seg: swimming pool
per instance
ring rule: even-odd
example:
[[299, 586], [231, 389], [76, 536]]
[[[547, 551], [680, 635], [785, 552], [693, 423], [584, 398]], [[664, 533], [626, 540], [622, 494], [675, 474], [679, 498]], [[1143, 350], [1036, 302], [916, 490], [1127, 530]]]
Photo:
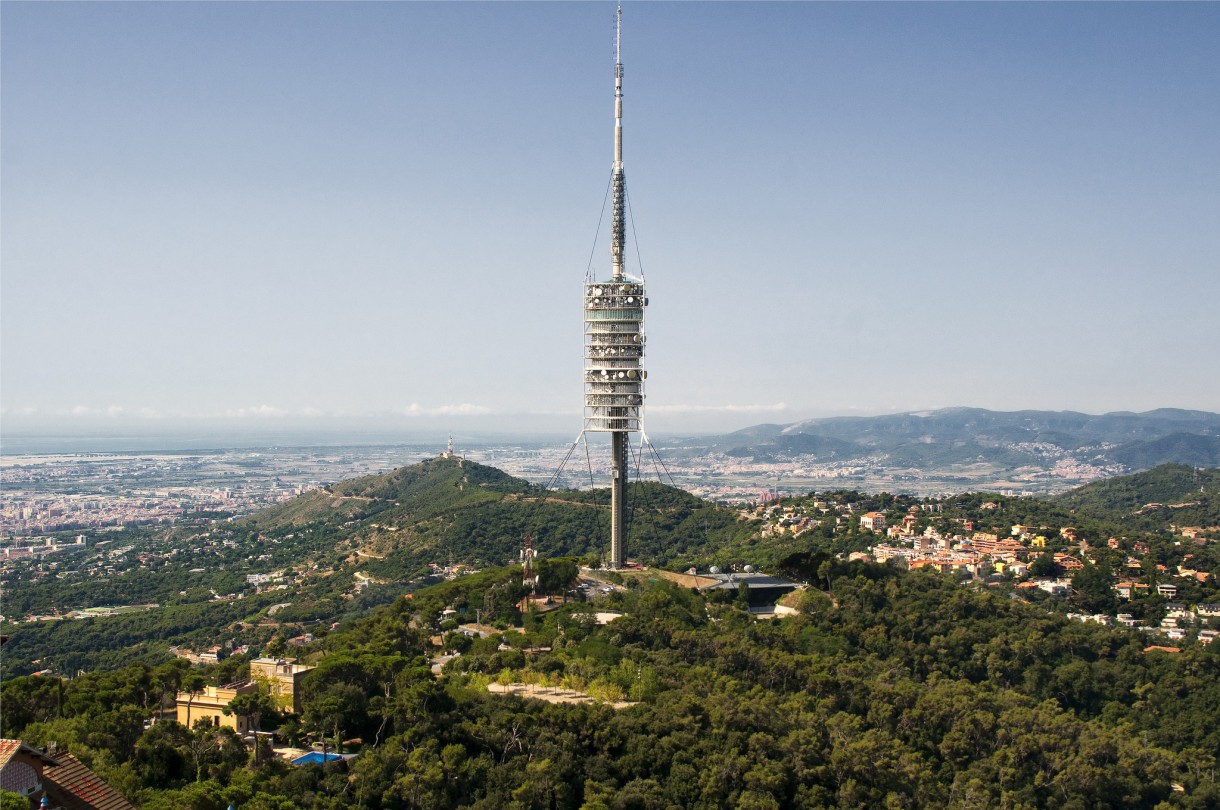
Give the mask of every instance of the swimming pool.
[[342, 758], [340, 755], [332, 753], [311, 752], [295, 759], [290, 762], [294, 765], [317, 764], [322, 764], [325, 762], [338, 760]]

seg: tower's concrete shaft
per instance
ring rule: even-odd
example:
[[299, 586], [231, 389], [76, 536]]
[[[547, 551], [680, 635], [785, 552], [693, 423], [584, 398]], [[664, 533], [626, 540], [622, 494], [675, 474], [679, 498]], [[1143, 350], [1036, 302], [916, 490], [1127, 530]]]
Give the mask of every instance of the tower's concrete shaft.
[[626, 490], [629, 466], [628, 459], [628, 433], [620, 431], [612, 432], [611, 535], [611, 545], [608, 565], [614, 569], [622, 569], [626, 562]]

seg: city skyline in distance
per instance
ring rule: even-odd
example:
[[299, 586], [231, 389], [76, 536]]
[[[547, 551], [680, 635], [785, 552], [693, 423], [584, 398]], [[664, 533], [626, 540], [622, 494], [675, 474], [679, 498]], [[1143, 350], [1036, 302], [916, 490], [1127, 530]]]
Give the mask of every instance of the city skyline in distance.
[[[580, 415], [577, 300], [607, 177], [607, 62], [613, 50], [613, 4], [561, 5], [6, 4], [3, 13], [3, 418], [5, 430], [214, 425], [240, 430], [354, 425], [567, 430]], [[827, 415], [891, 413], [956, 405], [1098, 412], [1169, 407], [1220, 411], [1219, 343], [1212, 310], [1220, 294], [1220, 161], [1212, 142], [1220, 117], [1220, 72], [1209, 47], [1220, 13], [1214, 5], [929, 6], [627, 4], [631, 190], [644, 269], [651, 273], [649, 430], [720, 430]]]

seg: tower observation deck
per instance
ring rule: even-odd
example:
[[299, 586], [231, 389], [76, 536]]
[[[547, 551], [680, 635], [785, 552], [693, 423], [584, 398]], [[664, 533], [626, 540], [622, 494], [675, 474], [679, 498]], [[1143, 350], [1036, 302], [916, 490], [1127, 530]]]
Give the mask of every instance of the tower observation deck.
[[624, 271], [626, 194], [622, 143], [622, 111], [621, 6], [617, 12], [616, 40], [614, 161], [612, 170], [611, 277], [608, 281], [585, 280], [584, 304], [584, 432], [610, 432], [612, 447], [611, 513], [611, 547], [608, 561], [611, 568], [622, 568], [626, 561], [626, 488], [628, 472], [628, 434], [641, 431], [644, 400], [645, 354], [644, 310], [648, 302], [643, 279], [630, 276]]
[[637, 281], [624, 279], [618, 281], [586, 283], [585, 288], [585, 430], [599, 432], [635, 432], [640, 431], [646, 373], [643, 362], [646, 337], [644, 333], [644, 284]]

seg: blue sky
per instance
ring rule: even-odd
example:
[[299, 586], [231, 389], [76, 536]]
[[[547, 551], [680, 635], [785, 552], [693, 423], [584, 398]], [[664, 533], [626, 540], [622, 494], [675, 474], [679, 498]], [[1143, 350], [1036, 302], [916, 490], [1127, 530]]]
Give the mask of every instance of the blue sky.
[[[606, 3], [5, 3], [0, 8], [1, 400], [5, 431], [204, 423], [236, 428], [363, 424], [425, 428], [579, 430], [581, 288], [591, 249], [596, 274], [609, 274], [604, 224], [594, 245], [612, 154], [613, 5]], [[1220, 3], [1105, 3], [627, 3], [624, 13], [626, 167], [639, 253], [650, 288], [648, 422], [655, 430], [721, 429], [821, 415], [893, 412], [955, 405], [1100, 411], [1181, 407], [1220, 411], [1220, 148], [1220, 62], [1215, 52]]]

